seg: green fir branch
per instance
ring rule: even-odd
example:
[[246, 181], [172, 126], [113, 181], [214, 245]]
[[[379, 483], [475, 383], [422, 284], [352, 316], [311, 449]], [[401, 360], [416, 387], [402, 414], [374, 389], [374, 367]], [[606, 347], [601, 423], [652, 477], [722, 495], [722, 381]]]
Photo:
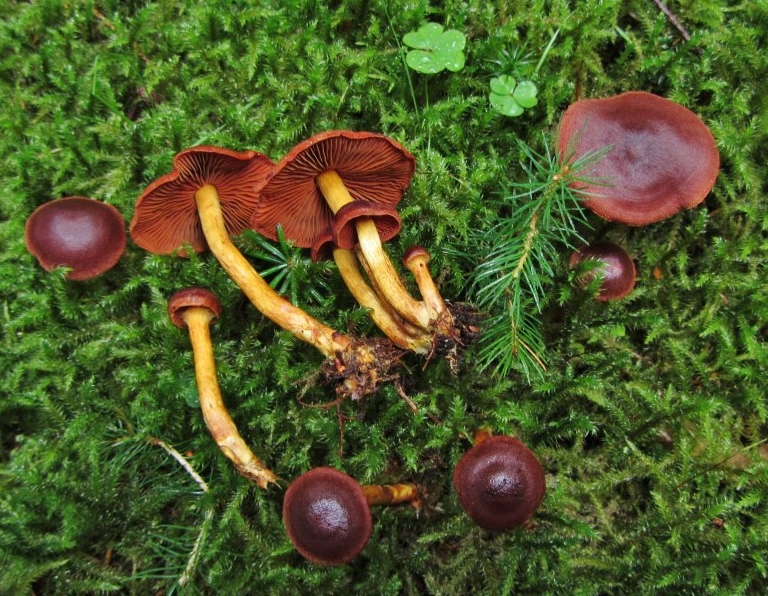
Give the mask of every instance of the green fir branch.
[[528, 181], [511, 183], [500, 202], [498, 219], [483, 234], [489, 238], [487, 256], [476, 268], [471, 288], [477, 305], [489, 314], [479, 351], [480, 366], [502, 376], [516, 368], [528, 378], [545, 370], [544, 343], [539, 316], [545, 304], [547, 290], [551, 287], [563, 249], [573, 249], [579, 243], [584, 242], [579, 229], [589, 227], [580, 202], [584, 195], [578, 186], [588, 177], [593, 166], [610, 148], [588, 154], [577, 160], [561, 159], [551, 151], [545, 140], [543, 151], [538, 152], [524, 142], [518, 141], [524, 160], [522, 166]]

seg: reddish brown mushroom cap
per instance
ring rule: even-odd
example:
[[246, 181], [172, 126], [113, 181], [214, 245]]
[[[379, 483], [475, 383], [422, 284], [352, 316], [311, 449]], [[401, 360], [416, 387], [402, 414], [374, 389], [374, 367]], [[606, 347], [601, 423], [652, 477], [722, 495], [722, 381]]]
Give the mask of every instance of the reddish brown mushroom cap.
[[355, 220], [359, 218], [368, 217], [373, 220], [379, 234], [382, 243], [388, 241], [398, 234], [402, 226], [401, 218], [394, 207], [365, 201], [356, 201], [343, 206], [335, 215], [332, 231], [334, 242], [341, 249], [353, 249], [358, 242], [355, 224]]
[[419, 260], [426, 265], [431, 261], [431, 257], [428, 251], [420, 245], [413, 245], [407, 249], [403, 255], [402, 260], [406, 267], [413, 261]]
[[693, 112], [681, 105], [651, 93], [634, 91], [607, 98], [580, 100], [568, 107], [560, 123], [558, 143], [559, 154], [570, 162], [607, 146], [613, 147], [586, 175], [591, 180], [585, 184], [579, 183], [579, 188], [591, 195], [583, 204], [604, 219], [637, 226], [650, 224], [670, 216], [685, 208], [691, 208], [702, 202], [713, 186], [719, 171], [720, 159], [712, 133]]
[[276, 239], [276, 226], [281, 225], [286, 237], [301, 247], [312, 247], [317, 234], [332, 226], [334, 216], [315, 181], [319, 174], [331, 170], [337, 172], [352, 197], [356, 200], [394, 207], [401, 199], [413, 176], [415, 161], [412, 155], [398, 143], [380, 134], [348, 131], [328, 131], [314, 136], [295, 146], [278, 164], [274, 175], [262, 189], [260, 200], [251, 220], [251, 227], [269, 238]]
[[633, 290], [636, 280], [636, 270], [634, 262], [626, 250], [620, 246], [609, 242], [599, 242], [581, 248], [572, 254], [570, 260], [570, 266], [573, 267], [583, 260], [594, 259], [600, 262], [598, 267], [588, 272], [581, 281], [586, 284], [592, 281], [597, 274], [601, 279], [597, 298], [602, 301], [617, 300], [625, 297]]
[[314, 242], [310, 248], [310, 256], [313, 262], [317, 262], [334, 258], [333, 257], [333, 253], [334, 245], [332, 229], [328, 228], [319, 233], [315, 238]]
[[195, 193], [205, 184], [216, 187], [228, 234], [232, 236], [239, 234], [249, 226], [251, 216], [258, 200], [258, 190], [266, 181], [273, 170], [274, 165], [266, 156], [254, 151], [239, 152], [222, 148], [207, 146], [197, 146], [178, 153], [173, 159], [174, 171], [159, 178], [147, 187], [138, 200], [130, 227], [131, 236], [136, 244], [154, 254], [170, 254], [188, 244], [197, 252], [205, 250], [207, 246], [198, 215]]
[[182, 329], [187, 328], [187, 324], [183, 319], [183, 312], [187, 309], [193, 307], [205, 307], [213, 313], [212, 323], [220, 316], [222, 308], [219, 300], [216, 295], [206, 288], [196, 287], [181, 290], [172, 295], [168, 302], [168, 310], [169, 316], [174, 325]]
[[115, 207], [86, 197], [67, 197], [49, 202], [37, 208], [27, 220], [25, 228], [25, 239], [27, 250], [37, 258], [43, 268], [49, 271], [61, 266], [71, 268], [67, 279], [79, 281], [90, 279], [107, 271], [117, 263], [124, 252], [126, 244], [125, 223], [121, 214]]
[[494, 436], [476, 445], [463, 455], [454, 470], [453, 483], [461, 504], [471, 519], [482, 528], [493, 531], [505, 531], [521, 524], [528, 520], [538, 507], [543, 497], [546, 485], [543, 469], [533, 453], [518, 439], [507, 436]]
[[298, 552], [307, 559], [318, 564], [335, 565], [349, 562], [359, 554], [368, 542], [372, 531], [372, 518], [369, 506], [361, 486], [355, 479], [336, 469], [328, 467], [321, 467], [310, 470], [293, 481], [285, 493], [283, 505], [283, 519], [288, 534]]

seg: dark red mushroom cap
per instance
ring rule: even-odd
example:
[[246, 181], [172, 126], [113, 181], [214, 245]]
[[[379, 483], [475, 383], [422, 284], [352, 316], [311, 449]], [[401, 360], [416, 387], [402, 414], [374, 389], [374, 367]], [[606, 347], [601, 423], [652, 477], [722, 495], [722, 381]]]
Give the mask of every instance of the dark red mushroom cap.
[[494, 436], [476, 445], [463, 455], [454, 470], [453, 481], [460, 503], [472, 520], [482, 528], [493, 531], [506, 531], [527, 521], [539, 506], [545, 491], [545, 477], [542, 467], [532, 452], [518, 439], [507, 436]]
[[357, 243], [357, 234], [355, 226], [355, 219], [366, 217], [373, 219], [382, 242], [387, 242], [399, 233], [402, 226], [401, 218], [393, 206], [364, 201], [356, 201], [345, 205], [339, 209], [334, 220], [332, 231], [335, 245], [343, 249], [353, 249]]
[[288, 534], [298, 552], [307, 559], [317, 564], [336, 565], [351, 561], [360, 553], [369, 540], [372, 530], [372, 519], [370, 508], [360, 485], [356, 480], [335, 468], [319, 467], [305, 473], [292, 482], [286, 491], [283, 504], [283, 519]]
[[625, 297], [633, 290], [636, 280], [636, 268], [633, 260], [624, 248], [616, 244], [608, 242], [599, 242], [581, 248], [572, 254], [570, 260], [571, 267], [587, 259], [593, 259], [599, 261], [599, 266], [595, 269], [589, 271], [580, 281], [586, 285], [594, 279], [597, 274], [601, 279], [597, 298], [602, 301], [617, 300]]
[[610, 145], [611, 150], [586, 173], [587, 183], [578, 182], [578, 188], [591, 195], [583, 204], [604, 219], [636, 226], [646, 225], [668, 217], [685, 208], [691, 208], [702, 202], [713, 186], [719, 171], [720, 159], [713, 135], [708, 128], [693, 112], [681, 105], [651, 93], [634, 91], [603, 99], [580, 100], [568, 107], [560, 123], [558, 145], [560, 155], [569, 162]]
[[310, 256], [313, 262], [317, 262], [333, 258], [333, 254], [334, 245], [332, 229], [328, 228], [319, 233], [315, 238], [313, 245], [310, 248]]
[[187, 328], [187, 324], [183, 319], [183, 312], [187, 309], [193, 307], [201, 307], [206, 308], [211, 311], [213, 316], [210, 322], [214, 322], [220, 316], [222, 308], [219, 299], [209, 289], [198, 287], [194, 287], [178, 291], [169, 298], [168, 305], [168, 310], [169, 316], [174, 325], [183, 329]]
[[275, 239], [277, 226], [281, 224], [285, 237], [301, 247], [310, 247], [314, 244], [316, 235], [331, 227], [335, 218], [315, 181], [318, 175], [329, 170], [337, 171], [354, 200], [394, 207], [401, 199], [411, 180], [415, 167], [414, 157], [401, 145], [383, 135], [368, 132], [328, 131], [316, 135], [298, 144], [278, 163], [275, 173], [261, 191], [261, 198], [251, 220], [251, 227], [268, 238]]
[[71, 280], [86, 280], [102, 274], [116, 264], [124, 252], [126, 244], [125, 223], [121, 214], [115, 207], [86, 197], [67, 197], [49, 202], [37, 208], [27, 220], [25, 228], [25, 239], [27, 250], [37, 258], [43, 268], [49, 271], [61, 266], [71, 268], [67, 278]]
[[419, 245], [413, 245], [407, 249], [403, 255], [402, 260], [406, 267], [411, 261], [415, 261], [417, 259], [421, 260], [425, 265], [429, 263], [431, 259], [429, 252], [426, 249]]
[[239, 152], [227, 149], [209, 146], [197, 146], [178, 153], [173, 159], [174, 171], [159, 178], [147, 187], [138, 200], [130, 227], [131, 236], [136, 244], [155, 254], [170, 254], [188, 244], [196, 252], [204, 251], [207, 247], [197, 210], [195, 194], [203, 185], [209, 184], [216, 188], [224, 217], [226, 230], [233, 236], [239, 234], [249, 226], [251, 216], [258, 200], [258, 191], [272, 172], [274, 165], [266, 156], [254, 151]]

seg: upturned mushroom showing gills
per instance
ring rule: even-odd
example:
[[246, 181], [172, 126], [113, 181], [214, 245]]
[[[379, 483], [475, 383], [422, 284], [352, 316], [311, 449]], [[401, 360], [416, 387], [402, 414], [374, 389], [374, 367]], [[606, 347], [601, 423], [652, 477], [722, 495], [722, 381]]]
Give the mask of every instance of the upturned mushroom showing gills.
[[581, 285], [587, 285], [595, 279], [599, 279], [597, 300], [604, 301], [616, 300], [626, 297], [633, 290], [636, 280], [636, 268], [633, 260], [624, 248], [616, 244], [608, 242], [599, 242], [581, 248], [572, 253], [569, 264], [572, 268], [586, 260], [593, 260], [597, 266], [577, 279]]
[[506, 531], [525, 523], [539, 507], [545, 493], [546, 485], [543, 469], [535, 456], [519, 439], [507, 436], [491, 436], [487, 433], [479, 432], [475, 439], [475, 445], [464, 454], [454, 469], [453, 482], [460, 503], [470, 518], [479, 526], [490, 531]]
[[[415, 167], [414, 156], [394, 141], [380, 134], [345, 131], [329, 131], [314, 136], [295, 146], [278, 164], [274, 174], [260, 192], [260, 200], [252, 218], [252, 227], [268, 237], [275, 238], [278, 225], [282, 226], [285, 236], [301, 247], [314, 247], [317, 255], [318, 238], [330, 230], [334, 246], [334, 255], [342, 275], [349, 270], [352, 281], [345, 280], [354, 295], [362, 277], [351, 270], [358, 259], [380, 301], [382, 319], [395, 328], [394, 342], [420, 353], [433, 352], [432, 341], [439, 337], [453, 337], [459, 344], [461, 333], [456, 329], [451, 313], [446, 309], [437, 314], [425, 300], [416, 300], [408, 292], [381, 244], [400, 231], [400, 219], [394, 208], [410, 183]], [[372, 309], [376, 317], [379, 306], [372, 301], [362, 305]], [[346, 251], [354, 251], [355, 259]]]
[[233, 243], [230, 236], [241, 233], [248, 225], [258, 198], [258, 190], [273, 172], [273, 164], [268, 158], [254, 151], [238, 152], [215, 147], [201, 146], [182, 151], [174, 157], [174, 170], [151, 184], [138, 199], [130, 228], [132, 238], [138, 245], [155, 254], [183, 253], [187, 246], [198, 252], [208, 247], [229, 275], [259, 311], [275, 323], [316, 348], [327, 358], [328, 377], [337, 382], [336, 389], [357, 398], [375, 389], [376, 379], [385, 376], [383, 366], [388, 371], [396, 359], [396, 351], [380, 343], [363, 343], [335, 331], [292, 304], [270, 287]]
[[[372, 133], [345, 131], [328, 131], [316, 135], [295, 146], [278, 164], [274, 174], [260, 192], [260, 200], [252, 219], [252, 227], [267, 237], [274, 237], [277, 226], [281, 225], [286, 237], [301, 247], [312, 247], [317, 234], [329, 228], [333, 230], [334, 241], [341, 249], [351, 249], [359, 244], [363, 265], [375, 288], [400, 316], [423, 329], [430, 329], [429, 315], [424, 305], [410, 296], [384, 250], [378, 226], [386, 228], [399, 218], [394, 210], [410, 183], [415, 167], [414, 157], [398, 143], [382, 135]], [[339, 212], [342, 218], [342, 227], [335, 225]], [[349, 213], [362, 209], [362, 213]], [[347, 225], [354, 220], [353, 228]]]
[[219, 317], [221, 310], [220, 302], [214, 294], [205, 288], [189, 288], [175, 293], [168, 301], [168, 312], [173, 324], [180, 328], [188, 330], [192, 346], [196, 381], [200, 404], [206, 425], [216, 443], [227, 458], [231, 460], [240, 474], [253, 481], [263, 488], [276, 481], [276, 477], [250, 449], [241, 436], [223, 401], [218, 382], [213, 348], [209, 327]]
[[27, 220], [25, 228], [25, 239], [27, 250], [36, 257], [43, 268], [49, 272], [62, 266], [70, 269], [67, 279], [78, 281], [90, 279], [105, 272], [117, 264], [126, 247], [125, 223], [121, 214], [115, 207], [86, 197], [67, 197], [48, 202], [37, 208]]
[[611, 150], [588, 170], [589, 181], [578, 181], [578, 188], [587, 195], [584, 205], [603, 218], [635, 226], [646, 225], [666, 218], [685, 208], [691, 208], [701, 203], [713, 187], [719, 171], [720, 159], [713, 135], [699, 117], [684, 106], [648, 92], [632, 91], [608, 98], [579, 100], [568, 107], [561, 120], [558, 137], [558, 148], [561, 158], [569, 163], [608, 146]]
[[354, 478], [334, 468], [328, 467], [319, 467], [306, 472], [293, 481], [286, 491], [283, 503], [283, 518], [288, 536], [298, 552], [311, 562], [323, 565], [338, 565], [350, 562], [364, 549], [372, 533], [372, 517], [370, 505], [381, 505], [408, 503], [418, 507], [419, 497], [416, 487], [410, 484], [361, 486]]

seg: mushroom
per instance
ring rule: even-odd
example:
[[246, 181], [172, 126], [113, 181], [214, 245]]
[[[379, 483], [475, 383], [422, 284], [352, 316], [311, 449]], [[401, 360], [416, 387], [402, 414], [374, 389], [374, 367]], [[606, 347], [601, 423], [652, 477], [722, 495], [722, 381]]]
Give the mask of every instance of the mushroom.
[[428, 309], [433, 320], [452, 322], [452, 316], [447, 307], [445, 302], [439, 292], [429, 271], [428, 266], [431, 258], [427, 250], [418, 245], [413, 245], [403, 254], [403, 263], [407, 269], [411, 272], [415, 280], [420, 293]]
[[525, 523], [537, 509], [544, 495], [546, 486], [543, 469], [534, 455], [519, 439], [508, 436], [492, 436], [486, 431], [480, 431], [476, 434], [474, 446], [462, 456], [454, 470], [453, 483], [460, 502], [470, 518], [479, 526], [490, 531], [505, 531]]
[[220, 302], [214, 294], [205, 288], [189, 288], [175, 293], [168, 301], [168, 313], [173, 324], [182, 329], [188, 329], [192, 346], [196, 381], [200, 404], [206, 425], [219, 448], [234, 464], [239, 473], [263, 488], [276, 481], [276, 477], [250, 449], [241, 436], [223, 401], [217, 379], [216, 367], [209, 326], [218, 319], [221, 312]]
[[27, 220], [25, 227], [25, 240], [27, 249], [39, 262], [45, 270], [51, 271], [61, 266], [69, 268], [67, 279], [78, 281], [91, 279], [107, 271], [117, 263], [124, 252], [126, 245], [125, 223], [121, 214], [115, 207], [90, 198], [76, 196], [53, 200], [38, 207]]
[[572, 253], [569, 264], [572, 268], [586, 260], [593, 260], [597, 262], [597, 266], [578, 278], [581, 285], [586, 285], [593, 281], [598, 276], [600, 280], [597, 298], [601, 301], [617, 300], [625, 297], [633, 290], [636, 279], [636, 268], [633, 260], [624, 248], [616, 244], [608, 242], [598, 242], [581, 248]]
[[[251, 226], [266, 236], [275, 239], [277, 226], [281, 226], [286, 237], [300, 247], [312, 247], [314, 259], [330, 244], [334, 244], [333, 255], [345, 282], [362, 306], [371, 309], [372, 318], [394, 343], [421, 354], [447, 354], [450, 365], [455, 369], [457, 348], [477, 336], [468, 327], [475, 329], [477, 314], [461, 307], [458, 316], [446, 306], [432, 282], [430, 296], [416, 300], [408, 293], [381, 244], [399, 232], [401, 221], [394, 207], [400, 200], [413, 175], [414, 159], [402, 146], [380, 134], [346, 131], [330, 131], [316, 135], [294, 147], [279, 163], [274, 174], [260, 192], [261, 198], [252, 218]], [[374, 289], [367, 286], [358, 265], [362, 266]], [[426, 264], [418, 267], [426, 274]]]
[[414, 157], [398, 143], [380, 134], [348, 131], [328, 131], [316, 135], [295, 146], [280, 162], [270, 180], [260, 191], [260, 200], [252, 216], [251, 227], [268, 237], [274, 238], [277, 226], [281, 224], [285, 236], [301, 247], [312, 247], [318, 234], [329, 228], [333, 230], [334, 241], [341, 249], [351, 249], [359, 243], [362, 264], [378, 293], [400, 316], [423, 330], [431, 329], [429, 313], [425, 305], [409, 294], [383, 248], [380, 233], [388, 234], [394, 229], [399, 232], [399, 218], [394, 208], [410, 183], [415, 167]]
[[573, 161], [608, 146], [612, 149], [589, 170], [589, 179], [576, 182], [578, 189], [586, 195], [584, 205], [603, 218], [635, 226], [646, 225], [666, 218], [685, 208], [691, 208], [701, 203], [713, 187], [719, 171], [720, 158], [712, 133], [694, 113], [680, 104], [647, 92], [633, 91], [607, 98], [579, 100], [568, 107], [561, 120], [558, 137], [558, 147], [562, 160]]
[[328, 228], [317, 236], [311, 248], [311, 257], [314, 262], [332, 257], [344, 282], [352, 295], [363, 308], [367, 309], [371, 318], [377, 327], [396, 345], [419, 354], [427, 354], [431, 350], [431, 339], [421, 331], [403, 319], [388, 306], [368, 283], [361, 272], [359, 260], [354, 250], [340, 248], [334, 244], [332, 230]]
[[361, 486], [354, 478], [332, 467], [319, 467], [310, 470], [294, 480], [286, 491], [283, 503], [283, 518], [288, 536], [298, 552], [309, 561], [324, 565], [337, 565], [347, 563], [356, 557], [366, 545], [372, 532], [372, 518], [370, 505], [385, 505], [409, 502], [418, 507], [418, 493], [414, 485], [409, 484]]
[[231, 241], [230, 236], [241, 233], [248, 225], [258, 198], [258, 191], [273, 172], [273, 164], [268, 158], [254, 151], [239, 152], [210, 146], [199, 146], [182, 151], [173, 158], [174, 170], [151, 184], [138, 199], [129, 231], [136, 244], [155, 254], [168, 254], [190, 248], [201, 252], [207, 245], [221, 265], [259, 311], [275, 323], [316, 348], [326, 357], [328, 365], [345, 380], [338, 388], [357, 398], [373, 390], [382, 370], [389, 370], [397, 358], [396, 350], [388, 350], [378, 342], [375, 347], [337, 332], [295, 306], [270, 287]]

